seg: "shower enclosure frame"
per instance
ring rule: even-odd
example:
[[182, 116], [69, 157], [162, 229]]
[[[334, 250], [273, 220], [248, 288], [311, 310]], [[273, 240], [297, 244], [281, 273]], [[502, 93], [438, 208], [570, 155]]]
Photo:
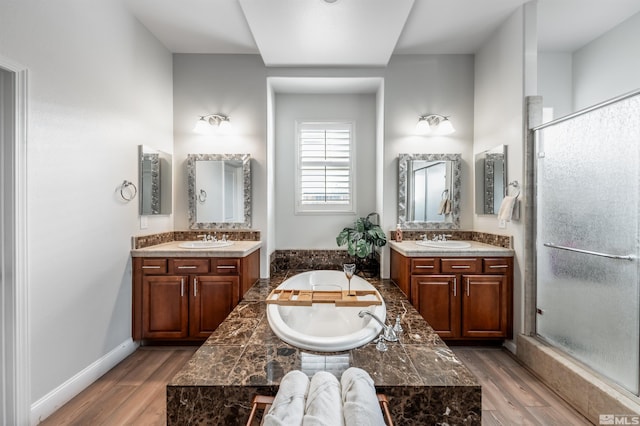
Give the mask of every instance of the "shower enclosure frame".
[[[525, 195], [525, 216], [531, 220], [525, 221], [525, 249], [524, 315], [523, 334], [532, 337], [551, 346], [580, 365], [586, 366], [588, 370], [593, 370], [590, 366], [549, 342], [537, 333], [537, 294], [538, 290], [537, 279], [537, 238], [538, 228], [537, 205], [538, 195], [536, 182], [538, 174], [536, 151], [539, 131], [629, 98], [640, 95], [640, 89], [638, 89], [549, 122], [542, 123], [542, 96], [530, 96], [525, 98], [525, 120], [524, 124], [525, 154], [525, 177], [524, 181]], [[607, 378], [607, 382], [624, 394], [640, 396], [626, 389], [614, 381]], [[638, 380], [640, 383], [640, 365], [638, 371]]]

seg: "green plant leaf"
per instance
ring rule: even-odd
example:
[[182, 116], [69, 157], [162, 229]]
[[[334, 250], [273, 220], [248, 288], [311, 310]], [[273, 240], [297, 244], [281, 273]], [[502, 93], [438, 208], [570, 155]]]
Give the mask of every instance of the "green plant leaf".
[[361, 239], [357, 241], [356, 246], [356, 251], [355, 253], [358, 257], [363, 258], [367, 257], [371, 252], [371, 244], [363, 239]]
[[350, 235], [350, 231], [348, 228], [344, 228], [338, 235], [336, 238], [336, 242], [338, 246], [342, 246], [346, 244], [349, 239]]

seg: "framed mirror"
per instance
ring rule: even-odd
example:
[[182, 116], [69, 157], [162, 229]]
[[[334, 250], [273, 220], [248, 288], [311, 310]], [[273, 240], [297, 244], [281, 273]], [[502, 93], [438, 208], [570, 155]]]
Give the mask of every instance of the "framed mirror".
[[459, 229], [460, 223], [461, 154], [400, 154], [398, 160], [398, 199], [398, 221], [404, 229]]
[[229, 228], [246, 229], [251, 227], [251, 187], [250, 154], [188, 154], [187, 161], [189, 209], [189, 221], [191, 229], [225, 229]]
[[497, 215], [499, 209], [507, 190], [507, 149], [506, 145], [500, 145], [493, 148], [477, 154], [475, 157], [475, 213], [481, 215]]
[[139, 215], [167, 215], [172, 213], [172, 155], [161, 151], [156, 150], [144, 145], [139, 145], [139, 186], [140, 190], [139, 199]]

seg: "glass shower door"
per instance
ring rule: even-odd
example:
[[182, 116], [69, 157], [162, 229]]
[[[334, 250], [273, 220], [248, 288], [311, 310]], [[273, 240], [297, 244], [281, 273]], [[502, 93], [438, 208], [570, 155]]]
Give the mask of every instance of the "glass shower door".
[[543, 338], [635, 394], [639, 392], [640, 342], [639, 276], [638, 259], [640, 188], [640, 95], [618, 101], [537, 130], [537, 168], [536, 172], [537, 194], [537, 334]]

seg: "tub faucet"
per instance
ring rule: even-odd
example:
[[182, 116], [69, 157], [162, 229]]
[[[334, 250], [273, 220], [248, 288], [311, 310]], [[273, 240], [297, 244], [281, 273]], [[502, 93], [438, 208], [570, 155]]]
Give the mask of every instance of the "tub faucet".
[[397, 335], [392, 326], [384, 324], [384, 322], [379, 319], [376, 315], [371, 312], [366, 310], [361, 310], [358, 315], [360, 318], [364, 318], [365, 315], [369, 315], [373, 319], [377, 321], [383, 328], [383, 333], [382, 335], [384, 339], [390, 342], [394, 342], [398, 341]]

